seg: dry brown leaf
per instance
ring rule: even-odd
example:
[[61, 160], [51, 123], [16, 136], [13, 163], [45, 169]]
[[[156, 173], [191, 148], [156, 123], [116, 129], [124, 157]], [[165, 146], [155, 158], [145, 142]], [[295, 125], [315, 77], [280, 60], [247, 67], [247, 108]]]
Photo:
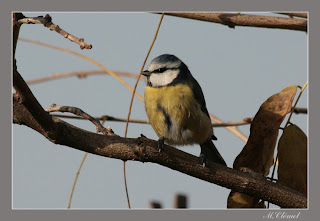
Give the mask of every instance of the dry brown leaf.
[[[297, 88], [297, 84], [284, 89], [280, 92], [270, 97], [263, 103], [252, 121], [248, 141], [241, 152], [235, 160], [233, 166], [236, 170], [242, 167], [246, 167], [251, 169], [255, 172], [267, 176], [272, 165], [273, 165], [274, 151], [278, 135], [279, 128], [286, 115], [291, 109], [293, 100], [295, 96]], [[264, 203], [259, 203], [259, 200], [245, 194], [231, 192], [228, 198], [228, 208], [257, 208], [260, 204], [264, 206]]]
[[278, 183], [286, 186], [296, 190], [305, 194], [307, 194], [307, 138], [305, 134], [298, 126], [292, 124], [285, 128], [281, 137], [279, 141], [278, 148], [278, 159], [279, 163], [278, 170]]
[[288, 112], [290, 112], [292, 105], [293, 100], [295, 96], [297, 88], [297, 85], [287, 87], [280, 92], [272, 96], [265, 101], [261, 106], [259, 110], [255, 116], [252, 122], [250, 129], [250, 135], [247, 143], [241, 152], [236, 158], [233, 166], [234, 168], [247, 167], [258, 173], [259, 173], [265, 176], [269, 173], [269, 170], [273, 163], [274, 151], [280, 125]]

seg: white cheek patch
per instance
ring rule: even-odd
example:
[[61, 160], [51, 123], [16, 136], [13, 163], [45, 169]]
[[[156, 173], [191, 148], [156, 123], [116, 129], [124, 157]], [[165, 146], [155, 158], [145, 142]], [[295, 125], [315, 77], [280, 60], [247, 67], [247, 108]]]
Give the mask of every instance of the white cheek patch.
[[149, 80], [153, 87], [165, 86], [171, 83], [178, 75], [179, 74], [179, 70], [168, 70], [164, 72], [159, 74], [154, 73], [150, 75]]

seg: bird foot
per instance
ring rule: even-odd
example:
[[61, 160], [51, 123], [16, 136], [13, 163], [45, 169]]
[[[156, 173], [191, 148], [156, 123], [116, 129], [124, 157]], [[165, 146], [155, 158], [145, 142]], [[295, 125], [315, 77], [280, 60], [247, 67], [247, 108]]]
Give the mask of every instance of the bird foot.
[[164, 137], [160, 137], [158, 141], [158, 150], [160, 153], [163, 148], [164, 144]]
[[206, 167], [207, 164], [207, 160], [204, 154], [201, 153], [199, 157], [200, 157], [201, 161], [203, 167]]

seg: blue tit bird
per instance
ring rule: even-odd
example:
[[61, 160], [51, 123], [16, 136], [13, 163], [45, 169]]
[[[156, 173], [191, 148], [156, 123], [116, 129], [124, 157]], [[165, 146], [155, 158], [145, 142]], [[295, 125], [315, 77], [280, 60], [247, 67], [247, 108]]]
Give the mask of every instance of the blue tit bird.
[[180, 59], [173, 55], [167, 54], [163, 54], [153, 59], [148, 66], [147, 70], [143, 71], [143, 75], [147, 77], [147, 85], [145, 89], [145, 108], [147, 115], [149, 121], [159, 138], [158, 143], [159, 152], [165, 143], [172, 145], [186, 145], [199, 144], [201, 148], [200, 158], [203, 165], [205, 166], [208, 160], [227, 166], [225, 162], [212, 141], [218, 139], [214, 136], [211, 122], [202, 90], [199, 84], [194, 78], [186, 65]]

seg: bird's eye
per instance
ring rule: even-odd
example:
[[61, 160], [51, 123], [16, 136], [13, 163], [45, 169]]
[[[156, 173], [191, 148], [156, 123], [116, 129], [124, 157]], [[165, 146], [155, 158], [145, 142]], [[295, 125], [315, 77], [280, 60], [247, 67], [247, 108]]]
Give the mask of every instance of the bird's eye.
[[160, 68], [156, 71], [160, 73], [161, 73], [167, 70], [165, 69], [167, 68]]

